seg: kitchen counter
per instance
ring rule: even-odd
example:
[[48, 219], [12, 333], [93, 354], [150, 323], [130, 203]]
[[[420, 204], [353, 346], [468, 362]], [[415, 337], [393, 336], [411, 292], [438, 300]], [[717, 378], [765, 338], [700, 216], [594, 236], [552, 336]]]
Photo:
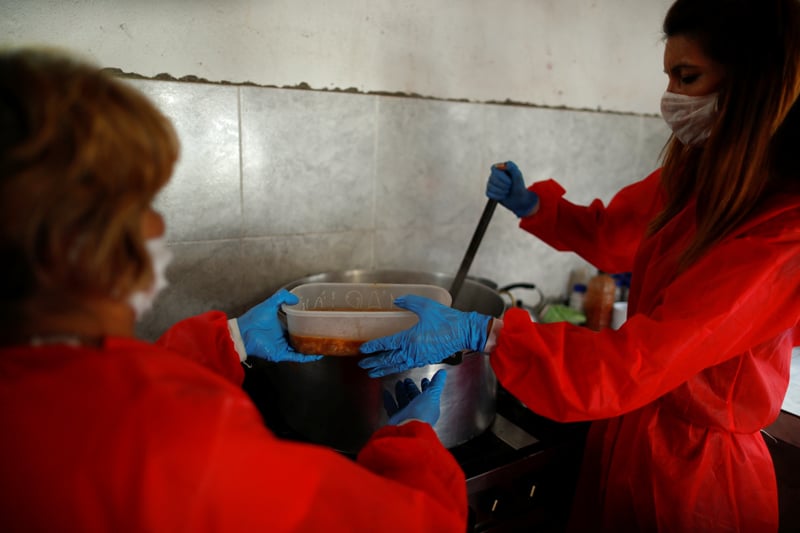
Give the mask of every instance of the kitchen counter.
[[790, 383], [781, 411], [777, 419], [764, 430], [764, 439], [770, 451], [775, 469], [779, 496], [780, 532], [800, 532], [800, 348], [795, 348], [792, 355]]
[[764, 430], [764, 439], [770, 451], [775, 469], [778, 488], [780, 520], [780, 532], [795, 532], [800, 531], [800, 417], [786, 411], [782, 411], [777, 420]]
[[[588, 424], [559, 424], [534, 414], [501, 388], [498, 393], [498, 420], [513, 421], [523, 434], [511, 432], [496, 423], [485, 433], [461, 447], [452, 450], [466, 472], [470, 507], [471, 531], [512, 531], [517, 526], [529, 531], [564, 532], [570, 510]], [[800, 532], [800, 417], [789, 411], [782, 411], [776, 421], [764, 431], [764, 439], [773, 458], [779, 491], [780, 533]], [[796, 351], [793, 366], [793, 379], [796, 386], [800, 386], [799, 358]], [[505, 439], [511, 444], [498, 444]]]

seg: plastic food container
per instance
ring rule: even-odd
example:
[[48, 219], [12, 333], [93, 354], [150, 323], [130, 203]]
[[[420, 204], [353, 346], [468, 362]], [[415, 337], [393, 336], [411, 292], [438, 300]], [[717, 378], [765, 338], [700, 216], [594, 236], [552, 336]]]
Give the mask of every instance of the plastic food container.
[[451, 305], [451, 294], [444, 288], [432, 285], [363, 283], [310, 283], [297, 286], [290, 291], [301, 299], [297, 305], [283, 305], [282, 309], [286, 315], [290, 343], [299, 353], [335, 356], [351, 356], [360, 355], [359, 348], [365, 341], [399, 332], [413, 326], [419, 320], [414, 313], [394, 306], [393, 301], [400, 296], [412, 294], [427, 297], [447, 306]]

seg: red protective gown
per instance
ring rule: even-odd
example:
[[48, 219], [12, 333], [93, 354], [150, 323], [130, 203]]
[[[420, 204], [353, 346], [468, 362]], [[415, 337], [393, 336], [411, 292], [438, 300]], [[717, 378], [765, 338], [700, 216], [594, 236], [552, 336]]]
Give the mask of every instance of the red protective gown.
[[800, 310], [800, 197], [792, 194], [774, 198], [731, 235], [678, 275], [677, 259], [696, 229], [691, 205], [654, 236], [645, 236], [646, 225], [663, 206], [658, 172], [620, 191], [606, 207], [598, 200], [587, 206], [576, 206], [563, 198], [564, 190], [551, 180], [530, 187], [541, 197], [539, 213], [521, 220], [521, 227], [558, 249], [574, 251], [605, 272], [632, 272], [628, 319], [619, 330], [594, 331], [565, 323], [532, 324], [525, 310], [508, 311], [491, 360], [500, 383], [535, 412], [559, 421], [594, 420], [588, 438], [574, 514], [575, 529], [587, 531], [741, 531], [762, 533], [778, 529], [777, 490], [771, 458], [759, 431], [776, 419], [788, 385], [791, 354]]
[[293, 531], [466, 531], [467, 504], [464, 474], [450, 453], [442, 446], [429, 425], [418, 422], [381, 428], [365, 446], [355, 462], [327, 448], [279, 440], [264, 427], [260, 414], [240, 386], [244, 376], [222, 313], [212, 312], [179, 323], [154, 345], [126, 338], [108, 338], [101, 349], [60, 345], [8, 347], [0, 350], [0, 394], [2, 434], [0, 464], [0, 531], [228, 532]]

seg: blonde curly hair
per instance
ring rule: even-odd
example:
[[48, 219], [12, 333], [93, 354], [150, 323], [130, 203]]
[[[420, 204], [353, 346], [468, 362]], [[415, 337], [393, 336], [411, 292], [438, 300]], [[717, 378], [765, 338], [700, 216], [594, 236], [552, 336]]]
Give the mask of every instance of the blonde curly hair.
[[0, 318], [6, 329], [35, 318], [31, 301], [75, 301], [87, 297], [120, 297], [153, 276], [140, 225], [141, 216], [170, 177], [179, 152], [179, 142], [170, 121], [140, 92], [88, 63], [59, 51], [27, 48], [0, 51], [0, 251], [3, 273], [0, 277]]

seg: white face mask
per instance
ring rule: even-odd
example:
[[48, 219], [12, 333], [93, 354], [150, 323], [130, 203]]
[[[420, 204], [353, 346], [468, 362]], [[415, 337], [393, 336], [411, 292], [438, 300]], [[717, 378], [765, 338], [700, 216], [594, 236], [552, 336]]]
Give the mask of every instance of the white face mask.
[[686, 145], [699, 145], [709, 137], [713, 123], [717, 113], [717, 93], [701, 96], [689, 96], [666, 91], [662, 97], [661, 104], [661, 112], [664, 119], [671, 128], [676, 137]]
[[154, 280], [149, 289], [136, 291], [129, 296], [128, 302], [135, 311], [137, 321], [152, 307], [155, 300], [160, 292], [169, 285], [166, 276], [166, 270], [172, 258], [172, 254], [167, 247], [165, 237], [160, 237], [147, 240], [146, 246], [150, 256], [152, 264], [154, 276]]

